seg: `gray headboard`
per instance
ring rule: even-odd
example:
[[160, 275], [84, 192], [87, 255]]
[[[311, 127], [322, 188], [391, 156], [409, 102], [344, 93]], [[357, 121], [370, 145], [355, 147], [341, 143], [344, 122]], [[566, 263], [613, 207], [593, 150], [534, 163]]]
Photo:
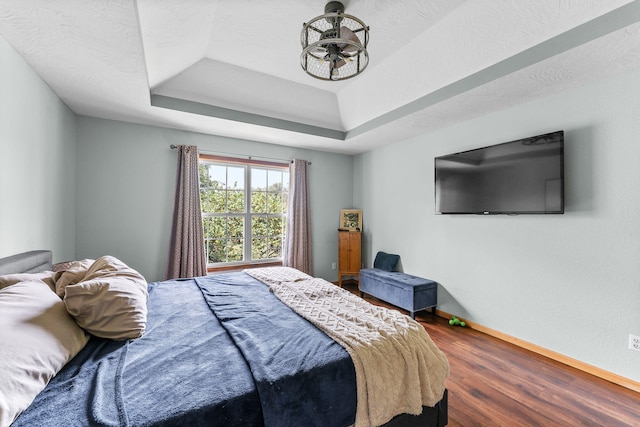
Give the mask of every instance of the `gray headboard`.
[[52, 251], [48, 250], [34, 250], [3, 258], [0, 258], [0, 275], [19, 273], [35, 273], [52, 269]]

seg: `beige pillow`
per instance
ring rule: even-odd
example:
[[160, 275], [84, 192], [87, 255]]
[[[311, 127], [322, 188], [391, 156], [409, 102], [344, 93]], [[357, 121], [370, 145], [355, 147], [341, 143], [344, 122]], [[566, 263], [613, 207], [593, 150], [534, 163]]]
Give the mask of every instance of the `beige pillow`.
[[13, 285], [20, 282], [29, 281], [42, 281], [45, 283], [55, 292], [54, 277], [55, 273], [52, 271], [46, 271], [38, 273], [20, 273], [5, 275], [0, 276], [0, 289]]
[[111, 256], [105, 256], [96, 260], [86, 272], [83, 280], [75, 284], [67, 285], [64, 290], [64, 302], [68, 311], [82, 328], [94, 335], [100, 337], [118, 340], [133, 339], [140, 337], [144, 333], [147, 317], [147, 283], [142, 275], [119, 260]]
[[74, 260], [69, 260], [71, 261], [58, 262], [60, 263], [53, 264], [51, 270], [55, 272], [62, 272], [66, 271], [75, 266], [78, 261]]
[[64, 269], [58, 269], [54, 276], [55, 289], [57, 294], [62, 298], [64, 297], [66, 286], [76, 284], [84, 279], [88, 269], [96, 261], [92, 259], [86, 259], [82, 260], [68, 262]]
[[88, 336], [69, 315], [62, 300], [42, 281], [19, 282], [0, 290], [0, 426], [9, 426], [45, 387], [54, 375], [86, 345]]

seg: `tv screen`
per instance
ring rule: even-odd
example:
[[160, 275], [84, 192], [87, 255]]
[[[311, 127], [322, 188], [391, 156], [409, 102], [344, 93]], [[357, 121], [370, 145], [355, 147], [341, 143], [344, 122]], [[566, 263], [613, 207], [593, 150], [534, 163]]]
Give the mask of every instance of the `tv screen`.
[[550, 133], [435, 158], [435, 211], [439, 214], [564, 214], [564, 170], [564, 131]]

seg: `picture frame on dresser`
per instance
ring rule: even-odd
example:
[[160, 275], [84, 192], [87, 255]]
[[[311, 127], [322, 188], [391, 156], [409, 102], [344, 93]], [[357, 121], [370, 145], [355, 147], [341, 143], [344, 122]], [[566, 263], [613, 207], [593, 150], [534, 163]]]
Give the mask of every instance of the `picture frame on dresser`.
[[362, 210], [358, 209], [342, 209], [340, 212], [340, 230], [358, 231], [362, 231]]

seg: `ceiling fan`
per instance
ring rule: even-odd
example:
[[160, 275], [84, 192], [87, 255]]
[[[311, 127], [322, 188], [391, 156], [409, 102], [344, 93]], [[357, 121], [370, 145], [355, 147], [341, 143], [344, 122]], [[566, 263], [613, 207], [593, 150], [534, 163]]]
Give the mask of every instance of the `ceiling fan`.
[[319, 79], [335, 81], [351, 78], [361, 73], [368, 66], [369, 58], [366, 48], [369, 40], [369, 27], [365, 25], [363, 21], [351, 15], [344, 14], [344, 5], [337, 1], [331, 1], [325, 5], [325, 14], [319, 16], [304, 24], [301, 34], [301, 42], [303, 49], [300, 59], [302, 68], [310, 75]]

